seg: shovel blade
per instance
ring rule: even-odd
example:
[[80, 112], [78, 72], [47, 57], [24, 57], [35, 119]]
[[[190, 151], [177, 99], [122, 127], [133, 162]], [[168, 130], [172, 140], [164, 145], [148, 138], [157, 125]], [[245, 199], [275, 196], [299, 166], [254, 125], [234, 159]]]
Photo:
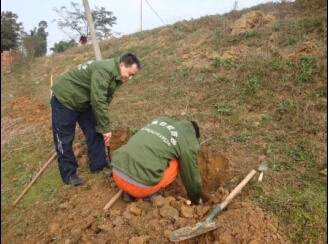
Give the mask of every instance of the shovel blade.
[[218, 224], [214, 222], [211, 222], [206, 224], [204, 223], [198, 223], [193, 227], [191, 227], [189, 226], [178, 229], [172, 232], [171, 233], [169, 237], [170, 241], [175, 242], [177, 242], [192, 238], [205, 233], [216, 229], [223, 225], [219, 224]]
[[262, 162], [259, 167], [258, 169], [260, 172], [264, 172], [268, 170], [268, 166], [267, 162]]

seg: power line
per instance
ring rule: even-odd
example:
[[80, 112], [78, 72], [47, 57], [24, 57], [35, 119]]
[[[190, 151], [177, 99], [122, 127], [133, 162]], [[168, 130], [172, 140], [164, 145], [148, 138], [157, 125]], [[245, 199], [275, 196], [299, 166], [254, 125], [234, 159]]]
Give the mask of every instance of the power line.
[[159, 18], [163, 23], [165, 26], [166, 24], [164, 22], [159, 16], [153, 9], [147, 1], [148, 0], [145, 0], [146, 2], [152, 10]]

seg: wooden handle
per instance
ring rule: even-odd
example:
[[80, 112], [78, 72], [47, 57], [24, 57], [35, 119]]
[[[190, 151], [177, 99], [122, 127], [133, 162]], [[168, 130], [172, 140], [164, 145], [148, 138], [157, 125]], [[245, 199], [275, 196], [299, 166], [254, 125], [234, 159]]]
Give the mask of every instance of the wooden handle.
[[38, 173], [35, 177], [25, 189], [21, 194], [16, 200], [13, 204], [12, 206], [15, 206], [18, 202], [30, 188], [43, 172], [46, 168], [52, 161], [56, 156], [57, 154], [56, 151], [43, 167]]
[[260, 174], [259, 178], [258, 179], [259, 183], [260, 182], [262, 181], [264, 172], [262, 171]]
[[254, 170], [252, 170], [238, 186], [232, 191], [224, 201], [220, 204], [221, 210], [223, 210], [232, 200], [242, 189], [250, 180], [256, 173], [256, 171]]
[[124, 192], [120, 189], [118, 193], [107, 203], [103, 209], [104, 210], [108, 210], [121, 195], [121, 194]]

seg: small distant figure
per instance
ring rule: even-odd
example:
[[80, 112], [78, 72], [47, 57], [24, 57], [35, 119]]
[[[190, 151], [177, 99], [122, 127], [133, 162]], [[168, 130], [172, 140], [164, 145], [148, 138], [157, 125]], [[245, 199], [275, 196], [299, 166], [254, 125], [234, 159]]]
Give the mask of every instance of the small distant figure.
[[87, 38], [84, 33], [83, 35], [82, 33], [82, 35], [79, 40], [79, 42], [82, 46], [83, 45], [87, 43]]

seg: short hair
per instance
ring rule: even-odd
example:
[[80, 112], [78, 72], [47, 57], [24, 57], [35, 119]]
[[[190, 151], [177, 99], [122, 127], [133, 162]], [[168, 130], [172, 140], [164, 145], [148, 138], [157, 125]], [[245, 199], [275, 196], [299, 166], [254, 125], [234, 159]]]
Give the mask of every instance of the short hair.
[[134, 64], [136, 64], [138, 69], [140, 69], [140, 63], [138, 59], [134, 54], [128, 53], [124, 55], [120, 58], [120, 63], [123, 62], [126, 67], [129, 67], [133, 65]]
[[196, 137], [199, 139], [200, 137], [200, 133], [198, 124], [194, 121], [189, 121], [191, 122], [196, 133]]

